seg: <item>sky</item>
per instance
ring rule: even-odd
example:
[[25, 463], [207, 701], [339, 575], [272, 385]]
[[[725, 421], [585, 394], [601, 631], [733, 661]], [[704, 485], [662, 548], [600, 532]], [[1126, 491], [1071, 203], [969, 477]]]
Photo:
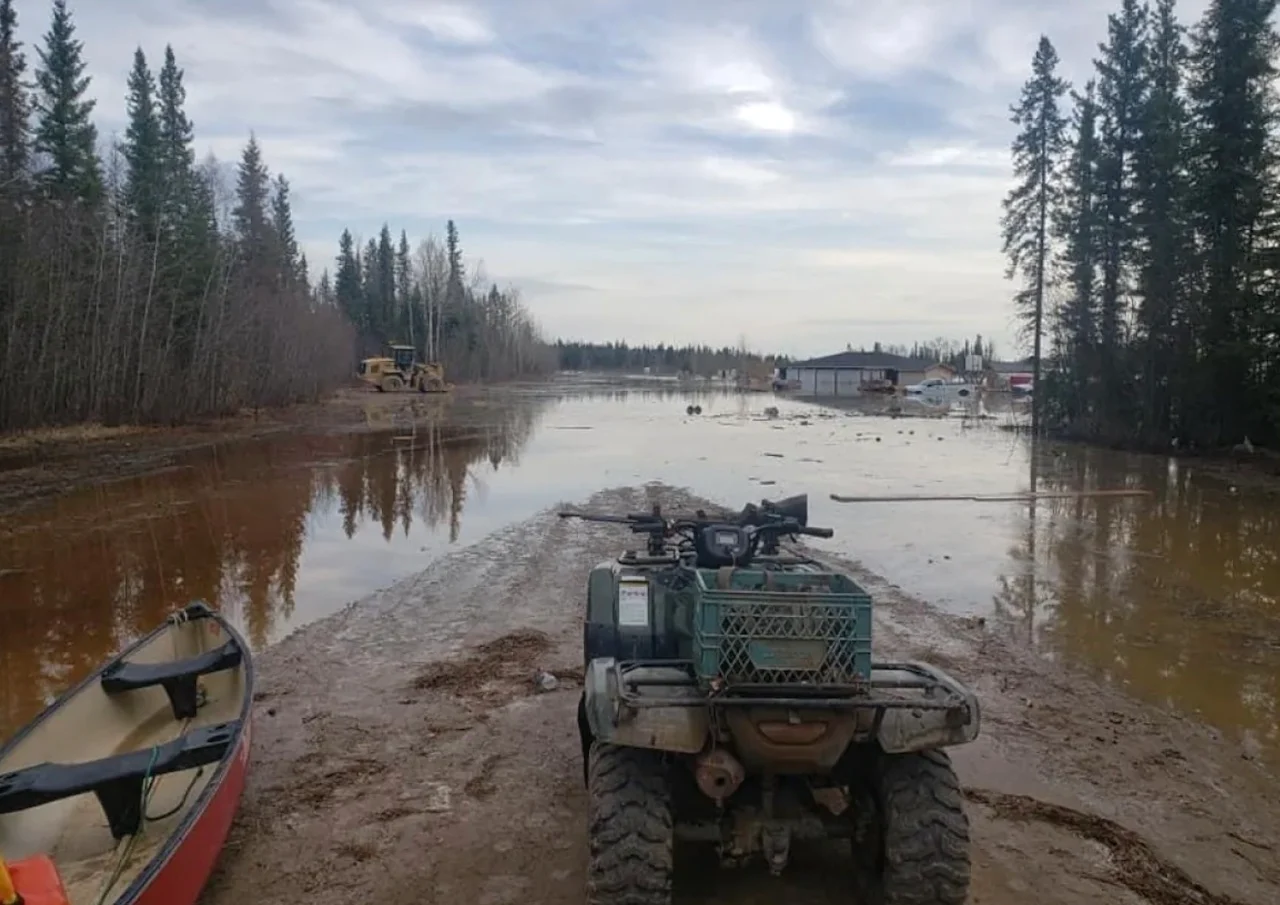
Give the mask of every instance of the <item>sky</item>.
[[[1009, 115], [1041, 32], [1049, 35], [1063, 59], [1062, 74], [1079, 86], [1086, 78], [1114, 0], [1049, 4], [1031, 0], [449, 0], [68, 0], [88, 59], [102, 138], [123, 133], [127, 73], [138, 45], [157, 69], [171, 43], [184, 70], [199, 152], [232, 164], [253, 130], [271, 168], [291, 181], [298, 235], [315, 277], [332, 262], [343, 227], [366, 240], [387, 223], [416, 242], [455, 219], [465, 252], [498, 284], [515, 286], [550, 338], [736, 345], [806, 357], [864, 345], [983, 335], [1012, 357], [1019, 349], [1000, 244], [1000, 202], [1010, 186]], [[48, 2], [17, 0], [21, 34], [30, 56], [48, 26]], [[1181, 17], [1189, 24], [1202, 13], [1206, 0], [1184, 0]]]

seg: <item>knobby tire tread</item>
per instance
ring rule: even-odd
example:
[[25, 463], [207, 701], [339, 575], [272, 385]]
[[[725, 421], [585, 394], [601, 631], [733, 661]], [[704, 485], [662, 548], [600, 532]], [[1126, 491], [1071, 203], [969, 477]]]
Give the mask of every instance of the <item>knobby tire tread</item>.
[[964, 798], [948, 754], [938, 749], [913, 753], [885, 756], [881, 763], [880, 782], [884, 820], [883, 829], [884, 856], [881, 901], [874, 905], [965, 905], [971, 878], [969, 821], [964, 809]]
[[674, 830], [664, 763], [655, 752], [596, 743], [591, 746], [588, 769], [589, 813], [589, 851], [587, 905], [671, 905]]

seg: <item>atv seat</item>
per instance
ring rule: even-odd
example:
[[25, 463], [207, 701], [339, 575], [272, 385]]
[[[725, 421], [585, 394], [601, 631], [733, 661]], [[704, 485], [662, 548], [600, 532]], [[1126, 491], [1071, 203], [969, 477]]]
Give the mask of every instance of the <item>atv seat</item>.
[[137, 834], [142, 825], [144, 784], [150, 778], [215, 763], [224, 757], [237, 733], [240, 720], [194, 730], [168, 743], [83, 763], [67, 764], [46, 762], [0, 776], [0, 814], [22, 811], [89, 792], [96, 795], [106, 815], [113, 838]]
[[197, 682], [198, 676], [234, 668], [241, 664], [243, 656], [241, 649], [233, 640], [218, 648], [186, 660], [144, 664], [119, 661], [104, 670], [100, 682], [102, 689], [108, 696], [159, 685], [165, 689], [173, 708], [175, 719], [182, 720], [194, 717], [198, 708]]

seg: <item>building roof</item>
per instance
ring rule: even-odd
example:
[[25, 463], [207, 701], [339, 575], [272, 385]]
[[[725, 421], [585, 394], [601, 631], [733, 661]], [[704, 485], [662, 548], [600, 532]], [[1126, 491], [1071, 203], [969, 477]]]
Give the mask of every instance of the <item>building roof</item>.
[[878, 369], [896, 369], [900, 371], [922, 371], [936, 363], [926, 359], [915, 359], [884, 352], [847, 351], [826, 356], [790, 364], [789, 368], [814, 368], [860, 370]]

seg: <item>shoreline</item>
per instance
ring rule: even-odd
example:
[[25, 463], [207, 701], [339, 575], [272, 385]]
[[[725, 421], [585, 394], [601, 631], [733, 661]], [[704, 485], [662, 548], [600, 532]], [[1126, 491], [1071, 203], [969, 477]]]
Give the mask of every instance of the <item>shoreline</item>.
[[[363, 387], [344, 387], [318, 402], [248, 412], [171, 427], [136, 425], [107, 428], [100, 425], [76, 425], [0, 435], [0, 516], [12, 516], [47, 503], [61, 495], [129, 479], [156, 474], [179, 465], [184, 457], [215, 446], [257, 440], [288, 431], [326, 433], [335, 431], [352, 433], [392, 426], [389, 417], [398, 410], [428, 411], [464, 408], [490, 396], [514, 391], [532, 384], [511, 382], [499, 384], [470, 384], [454, 388], [446, 397], [413, 393], [383, 394]], [[374, 418], [386, 418], [386, 424], [373, 424]]]

